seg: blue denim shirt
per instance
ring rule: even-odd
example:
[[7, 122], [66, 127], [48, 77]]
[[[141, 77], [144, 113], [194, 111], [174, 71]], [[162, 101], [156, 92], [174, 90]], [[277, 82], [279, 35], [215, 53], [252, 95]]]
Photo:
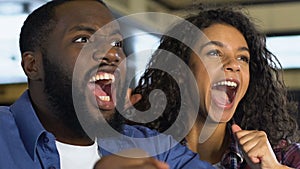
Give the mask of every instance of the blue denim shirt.
[[[0, 169], [60, 169], [60, 161], [58, 152], [56, 147], [54, 134], [46, 131], [40, 122], [33, 108], [27, 90], [14, 104], [9, 107], [5, 106], [0, 107]], [[157, 154], [154, 157], [169, 164], [171, 169], [203, 169], [214, 168], [209, 164], [200, 160], [198, 155], [190, 151], [185, 147], [178, 144], [169, 136], [162, 135], [150, 142], [145, 143], [141, 142], [136, 143], [133, 139], [99, 139], [99, 151], [103, 157], [105, 156], [123, 149], [130, 148], [142, 148], [147, 151], [153, 151], [149, 154]], [[152, 130], [139, 126], [131, 126], [125, 125], [123, 133], [127, 136], [141, 138], [149, 137], [157, 135], [158, 133]], [[168, 150], [164, 152], [159, 152], [161, 148], [165, 148], [169, 146]], [[108, 150], [101, 147], [110, 147], [110, 150]]]

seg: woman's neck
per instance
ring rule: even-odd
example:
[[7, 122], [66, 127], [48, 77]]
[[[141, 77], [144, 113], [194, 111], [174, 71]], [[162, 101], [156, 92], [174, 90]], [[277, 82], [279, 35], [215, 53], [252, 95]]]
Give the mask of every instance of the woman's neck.
[[228, 147], [229, 143], [229, 138], [226, 133], [226, 123], [221, 123], [207, 124], [203, 125], [203, 123], [199, 122], [194, 125], [189, 133], [186, 137], [187, 142], [189, 147], [192, 151], [196, 152], [200, 155], [200, 159], [206, 161], [211, 162], [209, 163], [214, 164], [220, 162], [222, 157], [224, 153]]

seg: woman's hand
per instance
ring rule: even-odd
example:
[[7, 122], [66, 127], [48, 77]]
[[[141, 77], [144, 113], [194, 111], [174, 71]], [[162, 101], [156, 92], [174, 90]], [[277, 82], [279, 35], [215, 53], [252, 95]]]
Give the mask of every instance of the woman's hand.
[[132, 89], [130, 88], [127, 90], [125, 103], [124, 107], [124, 111], [125, 110], [129, 108], [136, 103], [142, 98], [141, 94], [132, 94]]
[[234, 124], [232, 126], [232, 130], [238, 140], [239, 143], [244, 153], [247, 164], [253, 169], [279, 169], [288, 168], [288, 167], [281, 165], [278, 161], [269, 142], [266, 134], [264, 131], [250, 130], [242, 130], [238, 125]]

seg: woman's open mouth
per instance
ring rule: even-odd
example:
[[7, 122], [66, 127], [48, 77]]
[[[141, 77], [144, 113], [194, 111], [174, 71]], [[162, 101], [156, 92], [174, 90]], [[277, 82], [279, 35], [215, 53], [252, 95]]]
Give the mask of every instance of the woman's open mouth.
[[224, 80], [213, 84], [212, 91], [211, 96], [212, 94], [212, 99], [216, 105], [220, 108], [224, 109], [228, 109], [232, 108], [234, 99], [235, 99], [239, 84], [240, 83], [234, 80]]

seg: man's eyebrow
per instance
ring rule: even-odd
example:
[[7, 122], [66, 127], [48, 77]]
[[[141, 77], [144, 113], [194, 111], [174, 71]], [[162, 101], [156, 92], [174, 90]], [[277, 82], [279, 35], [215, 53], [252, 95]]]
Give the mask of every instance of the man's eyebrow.
[[96, 28], [91, 26], [83, 25], [77, 25], [73, 27], [68, 31], [71, 32], [84, 31], [89, 33], [91, 34], [95, 34], [97, 36], [102, 36], [104, 37], [117, 35], [123, 36], [122, 35], [119, 29], [111, 29], [107, 32], [104, 30], [105, 33], [102, 32], [100, 27], [100, 29], [98, 29]]
[[122, 37], [122, 35], [119, 29], [110, 29], [108, 32], [104, 31], [105, 32], [99, 31], [97, 31], [96, 34], [100, 36], [108, 36], [121, 35]]
[[69, 32], [78, 31], [84, 31], [88, 32], [92, 34], [96, 32], [98, 30], [90, 26], [81, 25], [77, 25], [73, 27], [69, 30]]

